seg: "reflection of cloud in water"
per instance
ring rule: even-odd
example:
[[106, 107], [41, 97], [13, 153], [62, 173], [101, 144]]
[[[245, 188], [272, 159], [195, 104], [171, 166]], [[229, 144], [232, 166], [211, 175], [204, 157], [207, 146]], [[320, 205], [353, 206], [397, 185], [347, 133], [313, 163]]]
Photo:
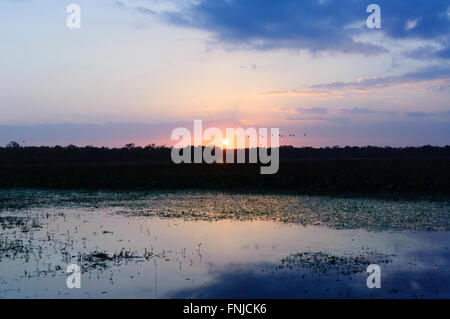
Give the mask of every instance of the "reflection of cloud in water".
[[279, 268], [279, 265], [268, 263], [229, 264], [225, 267], [217, 268], [211, 265], [210, 272], [213, 277], [212, 282], [204, 286], [179, 290], [168, 295], [171, 298], [305, 298], [437, 298], [450, 298], [450, 273], [448, 266], [450, 258], [447, 254], [445, 266], [438, 269], [416, 268], [397, 270], [382, 267], [382, 289], [369, 289], [366, 285], [366, 279], [368, 274], [363, 271], [349, 274], [344, 274], [338, 271], [331, 271], [324, 273], [316, 272], [316, 269], [303, 268], [299, 269]]

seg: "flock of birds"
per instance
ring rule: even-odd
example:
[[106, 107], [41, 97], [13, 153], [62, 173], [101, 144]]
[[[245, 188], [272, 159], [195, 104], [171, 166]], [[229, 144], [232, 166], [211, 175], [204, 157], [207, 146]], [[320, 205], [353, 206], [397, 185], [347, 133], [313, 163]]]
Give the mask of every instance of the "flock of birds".
[[[288, 137], [295, 137], [295, 134], [289, 134]], [[279, 137], [281, 138], [285, 138], [283, 137], [285, 136], [280, 134]], [[308, 135], [305, 133], [304, 136], [305, 137]]]

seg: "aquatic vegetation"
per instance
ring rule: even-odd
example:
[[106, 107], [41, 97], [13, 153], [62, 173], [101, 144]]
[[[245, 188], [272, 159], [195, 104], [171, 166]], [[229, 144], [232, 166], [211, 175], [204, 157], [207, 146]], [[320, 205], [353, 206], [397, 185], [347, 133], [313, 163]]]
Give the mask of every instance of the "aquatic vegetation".
[[4, 238], [0, 238], [0, 261], [4, 258], [16, 259], [22, 255], [23, 256], [28, 254], [33, 248], [27, 243], [22, 240], [18, 239], [10, 240]]
[[113, 254], [109, 254], [104, 251], [95, 251], [93, 252], [80, 254], [77, 261], [81, 268], [82, 272], [90, 271], [96, 269], [106, 269], [112, 266], [112, 265], [117, 266], [124, 262], [140, 260], [148, 260], [153, 257], [158, 257], [160, 256], [151, 253], [146, 250], [144, 255], [140, 256], [135, 252], [123, 248], [118, 252], [114, 252]]
[[309, 251], [290, 255], [287, 257], [282, 259], [280, 265], [276, 268], [279, 270], [286, 268], [290, 270], [309, 270], [313, 275], [318, 274], [322, 275], [330, 273], [346, 276], [350, 276], [353, 274], [365, 272], [370, 264], [377, 264], [379, 265], [391, 262], [393, 256], [375, 252], [366, 252], [366, 253], [354, 256], [338, 256], [322, 252], [313, 252]]
[[304, 225], [324, 225], [338, 229], [364, 229], [377, 231], [389, 229], [394, 230], [410, 229], [423, 230], [450, 230], [450, 202], [440, 202], [418, 201], [414, 202], [402, 201], [386, 201], [370, 199], [344, 199], [329, 197], [318, 197], [283, 195], [249, 195], [212, 192], [186, 192], [159, 194], [150, 194], [145, 198], [139, 201], [125, 202], [122, 208], [117, 213], [124, 214], [128, 216], [156, 216], [164, 218], [182, 218], [188, 220], [201, 220], [214, 221], [223, 219], [242, 220], [268, 220], [286, 223], [292, 223]]
[[3, 230], [8, 229], [25, 226], [28, 219], [24, 217], [12, 216], [0, 216], [0, 226]]
[[0, 194], [0, 211], [14, 211], [33, 210], [41, 208], [53, 208], [76, 207], [89, 210], [106, 209], [113, 213], [127, 216], [144, 217], [179, 218], [187, 220], [200, 220], [213, 221], [225, 219], [238, 220], [264, 220], [305, 225], [323, 225], [337, 229], [363, 229], [375, 231], [388, 230], [450, 230], [450, 201], [438, 201], [418, 200], [414, 201], [398, 200], [380, 200], [368, 198], [341, 198], [321, 196], [284, 195], [270, 194], [262, 195], [218, 192], [186, 191], [149, 192], [139, 191], [128, 192], [110, 191], [92, 192], [30, 190], [2, 190]]

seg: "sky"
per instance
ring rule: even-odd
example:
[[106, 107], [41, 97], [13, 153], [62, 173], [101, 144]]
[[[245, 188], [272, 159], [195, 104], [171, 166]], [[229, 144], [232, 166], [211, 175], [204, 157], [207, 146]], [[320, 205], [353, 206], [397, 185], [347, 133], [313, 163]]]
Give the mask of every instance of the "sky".
[[[170, 131], [177, 126], [190, 127], [196, 118], [218, 127], [276, 127], [281, 129], [281, 144], [299, 146], [369, 145], [390, 146], [448, 145], [450, 137], [450, 1], [436, 0], [194, 0], [0, 0], [0, 145], [15, 140], [23, 145], [89, 145], [120, 146], [131, 141], [141, 146], [152, 143], [171, 145]], [[67, 6], [74, 3], [81, 7], [81, 29], [67, 29]], [[373, 2], [381, 7], [381, 28], [368, 29], [366, 8]]]

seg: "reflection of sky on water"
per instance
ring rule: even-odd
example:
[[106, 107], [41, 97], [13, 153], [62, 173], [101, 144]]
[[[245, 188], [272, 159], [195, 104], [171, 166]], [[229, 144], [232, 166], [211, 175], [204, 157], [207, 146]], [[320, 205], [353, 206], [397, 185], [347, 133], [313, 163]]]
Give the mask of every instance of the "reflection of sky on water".
[[[145, 298], [166, 297], [255, 298], [368, 297], [450, 297], [450, 270], [449, 232], [426, 232], [396, 231], [370, 232], [362, 230], [336, 230], [321, 226], [308, 227], [264, 221], [185, 221], [181, 219], [168, 219], [126, 216], [111, 213], [113, 208], [93, 210], [73, 209], [48, 209], [33, 211], [28, 214], [38, 218], [43, 227], [25, 233], [16, 228], [3, 230], [0, 238], [19, 239], [32, 243], [35, 250], [26, 257], [19, 254], [14, 258], [3, 257], [0, 261], [0, 297], [56, 297]], [[361, 272], [349, 276], [340, 274], [331, 267], [327, 273], [315, 273], [313, 269], [298, 267], [280, 269], [281, 260], [290, 255], [303, 252], [319, 252], [330, 255], [352, 257], [363, 256], [371, 251], [390, 256], [391, 262], [382, 265], [382, 289], [366, 288], [367, 273]], [[75, 262], [77, 254], [98, 251], [105, 251], [111, 254], [122, 249], [128, 249], [141, 256], [145, 250], [154, 252], [155, 256], [149, 259], [126, 260], [117, 264], [111, 263], [104, 269], [91, 269], [82, 275], [82, 289], [70, 290], [65, 287], [66, 275], [64, 271], [66, 266], [61, 253], [64, 248], [72, 257], [70, 262]], [[63, 270], [55, 270], [58, 265]]]
[[180, 290], [169, 296], [176, 298], [369, 298], [373, 297], [390, 298], [407, 298], [418, 297], [441, 298], [450, 296], [448, 287], [450, 283], [450, 273], [444, 269], [440, 274], [435, 271], [419, 270], [389, 271], [382, 276], [382, 289], [374, 289], [370, 290], [365, 286], [366, 274], [358, 274], [352, 277], [329, 276], [301, 278], [302, 272], [294, 272], [287, 274], [272, 273], [266, 274], [261, 274], [259, 269], [270, 268], [274, 266], [263, 264], [249, 264], [245, 265], [231, 265], [215, 274], [214, 283], [203, 287]]

